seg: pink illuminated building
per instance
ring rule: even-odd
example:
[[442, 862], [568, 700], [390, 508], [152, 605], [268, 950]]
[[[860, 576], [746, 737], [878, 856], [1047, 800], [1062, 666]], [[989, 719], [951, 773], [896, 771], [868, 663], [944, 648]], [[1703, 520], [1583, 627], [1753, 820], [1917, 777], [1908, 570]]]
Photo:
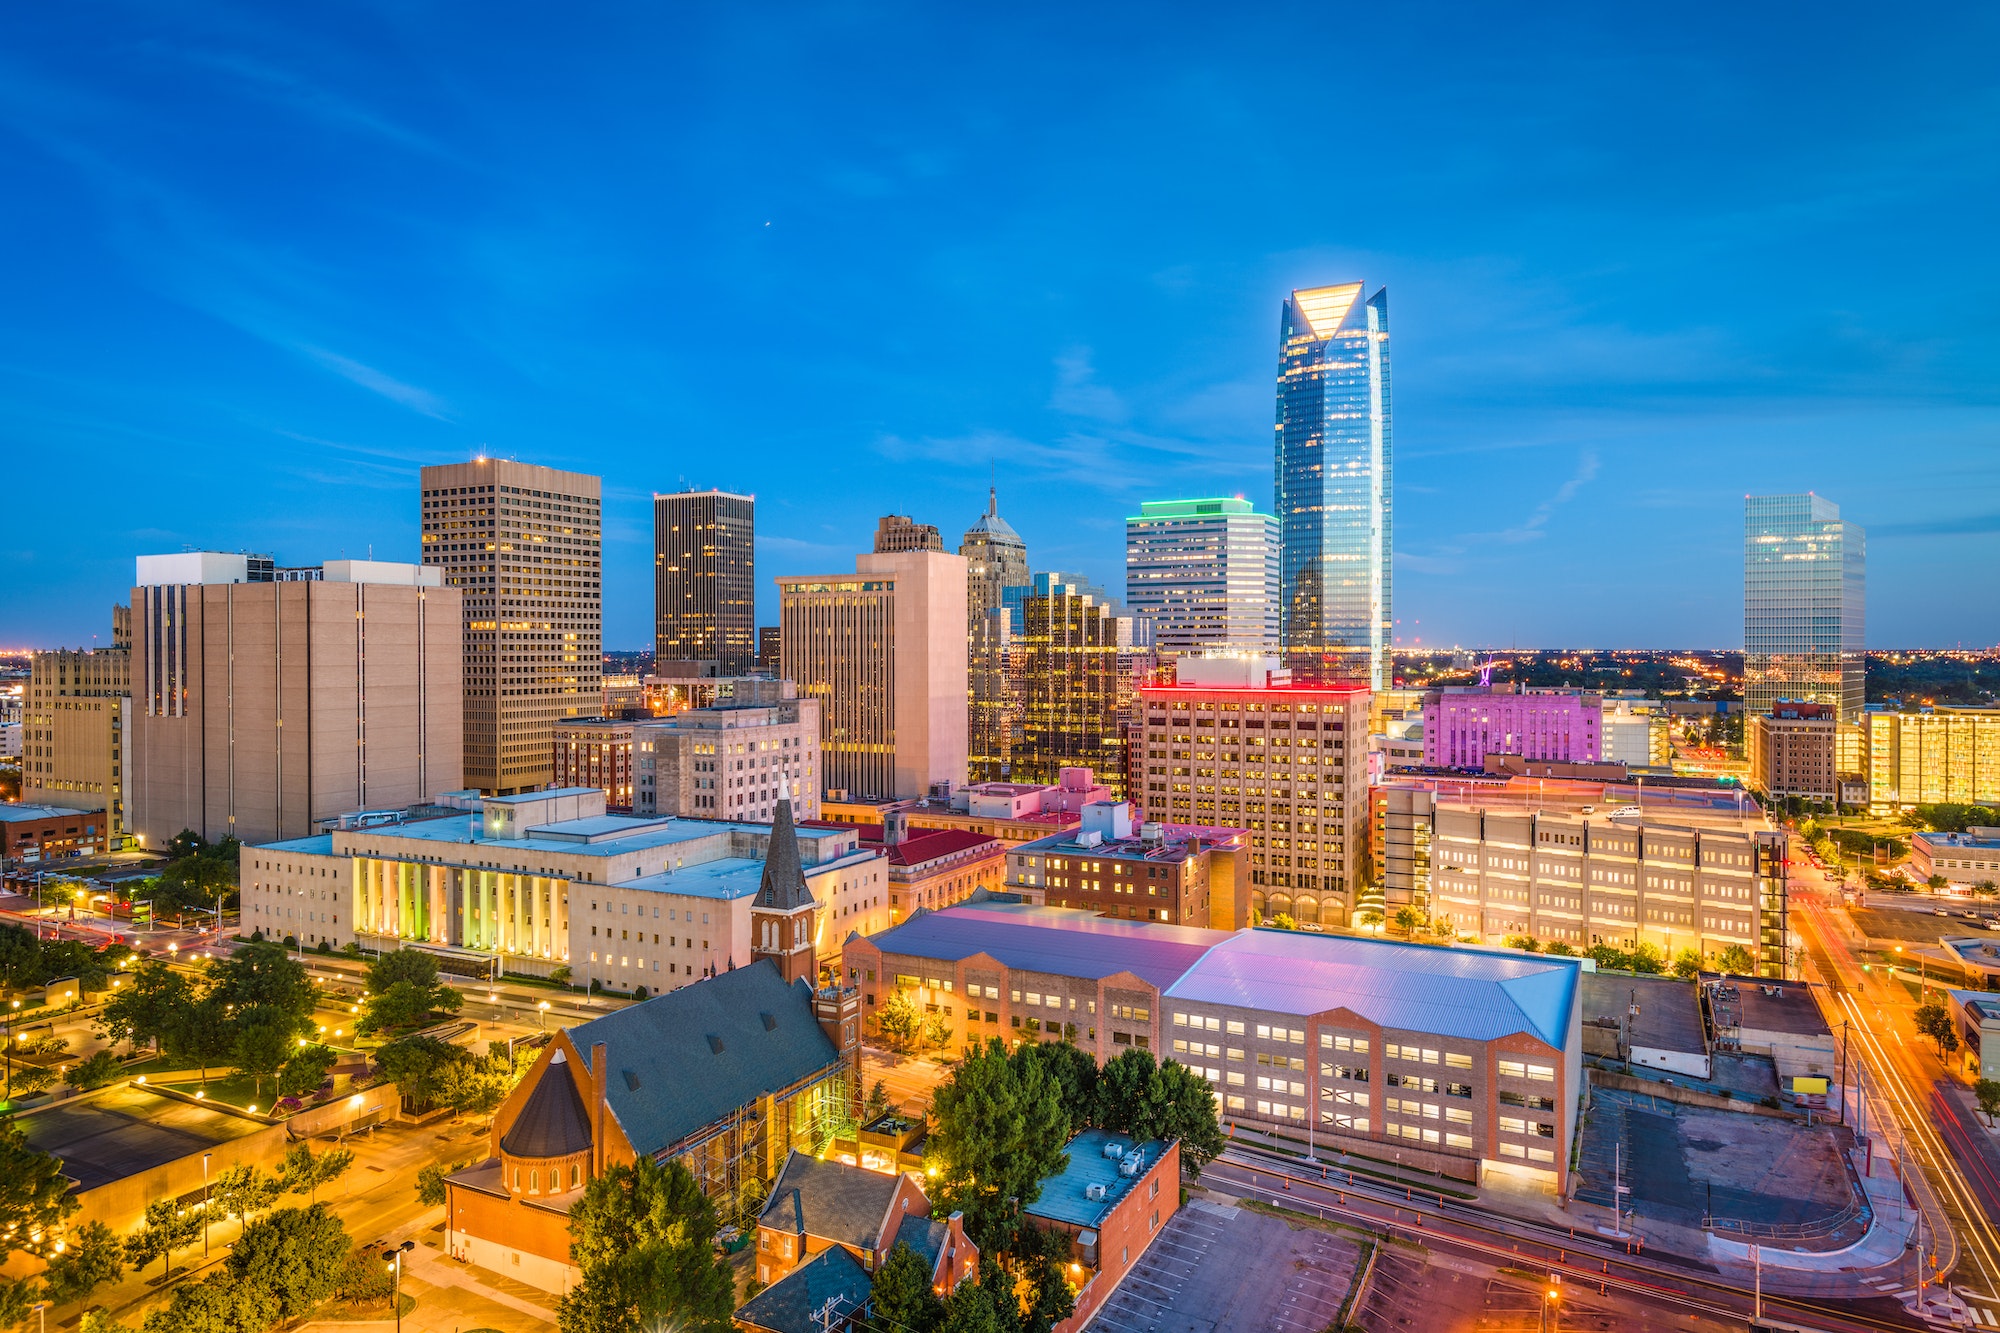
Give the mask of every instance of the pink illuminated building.
[[1508, 686], [1449, 688], [1427, 696], [1424, 703], [1424, 757], [1427, 767], [1482, 767], [1488, 754], [1512, 754], [1532, 760], [1597, 761], [1601, 755], [1602, 695], [1592, 692], [1556, 690], [1521, 690]]

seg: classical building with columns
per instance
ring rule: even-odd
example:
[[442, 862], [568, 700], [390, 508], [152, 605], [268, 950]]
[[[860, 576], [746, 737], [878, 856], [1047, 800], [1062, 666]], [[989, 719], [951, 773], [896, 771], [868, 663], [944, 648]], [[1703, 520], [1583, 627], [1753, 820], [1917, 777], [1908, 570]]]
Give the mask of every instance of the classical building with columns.
[[544, 975], [565, 964], [577, 984], [653, 994], [747, 964], [752, 955], [752, 912], [774, 836], [793, 839], [791, 856], [811, 894], [801, 913], [815, 957], [836, 955], [849, 926], [884, 904], [890, 888], [882, 854], [859, 847], [852, 829], [776, 829], [773, 825], [607, 814], [601, 789], [569, 788], [498, 797], [452, 792], [423, 807], [347, 816], [319, 835], [243, 849], [241, 875], [244, 930], [310, 947], [358, 941], [373, 949], [415, 944], [461, 961], [456, 969]]

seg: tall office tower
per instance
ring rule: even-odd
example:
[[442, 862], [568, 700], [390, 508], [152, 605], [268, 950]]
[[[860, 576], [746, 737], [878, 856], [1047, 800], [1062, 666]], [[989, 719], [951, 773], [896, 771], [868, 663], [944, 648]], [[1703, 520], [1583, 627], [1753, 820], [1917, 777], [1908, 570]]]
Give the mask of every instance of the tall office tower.
[[1745, 501], [1744, 692], [1746, 714], [1768, 713], [1779, 699], [1834, 705], [1842, 727], [1859, 725], [1865, 700], [1865, 530], [1840, 518], [1838, 505], [1811, 493], [1774, 496], [1748, 496]]
[[1022, 719], [1012, 747], [1009, 780], [1043, 785], [1057, 782], [1064, 768], [1091, 767], [1120, 800], [1129, 792], [1125, 706], [1132, 697], [1129, 688], [1121, 688], [1120, 619], [1111, 608], [1053, 573], [1036, 575], [1032, 593], [1023, 601], [1020, 642], [1016, 646]]
[[670, 675], [661, 664], [678, 661], [716, 662], [716, 675], [735, 676], [749, 671], [755, 660], [754, 497], [711, 490], [655, 495], [655, 671]]
[[1300, 680], [1355, 682], [1379, 691], [1392, 684], [1392, 449], [1389, 338], [1386, 287], [1363, 302], [1364, 284], [1359, 282], [1293, 292], [1283, 305], [1277, 396], [1275, 502], [1282, 543], [1282, 633], [1286, 661]]
[[1130, 612], [1151, 622], [1155, 647], [1163, 656], [1209, 651], [1273, 652], [1280, 641], [1280, 549], [1278, 521], [1240, 498], [1143, 502], [1140, 515], [1126, 519], [1126, 601]]
[[598, 477], [483, 457], [468, 463], [424, 467], [421, 474], [423, 564], [441, 568], [445, 586], [462, 590], [465, 623], [463, 785], [494, 795], [541, 789], [551, 780], [552, 726], [558, 720], [595, 715], [600, 705], [602, 664], [601, 483]]
[[1026, 589], [1030, 579], [1025, 542], [997, 512], [997, 489], [989, 489], [989, 508], [964, 534], [958, 553], [967, 560], [968, 643], [970, 690], [968, 730], [972, 781], [998, 780], [1007, 774], [1012, 743], [1019, 724], [1019, 698], [1010, 661], [1017, 630], [1007, 606], [1005, 589]]
[[23, 713], [22, 801], [29, 804], [105, 811], [107, 832], [114, 847], [129, 831], [127, 741], [130, 725], [131, 685], [129, 608], [115, 607], [112, 648], [42, 651], [32, 655]]
[[908, 516], [888, 515], [879, 519], [874, 544], [875, 553], [892, 553], [910, 551], [940, 551], [944, 550], [939, 530], [935, 525], [914, 523]]
[[758, 627], [756, 669], [761, 673], [775, 677], [781, 666], [781, 632], [779, 626], [772, 625]]
[[858, 554], [854, 575], [780, 576], [782, 678], [796, 683], [799, 693], [821, 701], [823, 788], [859, 798], [902, 799], [925, 796], [935, 784], [963, 785], [967, 770], [966, 560], [955, 554], [921, 551]]
[[274, 580], [241, 555], [198, 552], [138, 558], [133, 601], [135, 625], [130, 733], [132, 826], [146, 845], [158, 848], [186, 828], [213, 842], [229, 836], [257, 843], [311, 836], [318, 822], [365, 808], [409, 807], [457, 784], [461, 774], [464, 696], [464, 597], [434, 567], [371, 561], [330, 561]]
[[1888, 816], [1920, 804], [1958, 803], [2000, 806], [2000, 708], [1939, 705], [1920, 712], [1906, 713], [1883, 709], [1869, 710], [1863, 714], [1865, 769], [1871, 813]]

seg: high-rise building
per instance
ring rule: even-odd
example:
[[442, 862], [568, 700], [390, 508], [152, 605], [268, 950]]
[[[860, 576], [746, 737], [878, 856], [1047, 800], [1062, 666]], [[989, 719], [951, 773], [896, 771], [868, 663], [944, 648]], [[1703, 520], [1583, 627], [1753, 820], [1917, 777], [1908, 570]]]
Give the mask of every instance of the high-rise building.
[[1247, 895], [1238, 901], [1239, 920], [1290, 916], [1301, 924], [1345, 925], [1356, 904], [1366, 853], [1369, 694], [1359, 687], [1316, 687], [1293, 684], [1272, 658], [1180, 658], [1174, 685], [1142, 685], [1143, 732], [1133, 785], [1147, 822], [1249, 829], [1251, 862]]
[[1276, 426], [1275, 510], [1282, 529], [1282, 638], [1287, 662], [1301, 678], [1355, 682], [1377, 690], [1391, 685], [1392, 625], [1392, 445], [1388, 306], [1385, 288], [1363, 301], [1363, 282], [1294, 291], [1282, 307]]
[[441, 568], [445, 586], [464, 592], [464, 786], [503, 795], [539, 789], [551, 781], [552, 726], [559, 720], [595, 715], [600, 706], [602, 669], [601, 484], [599, 477], [483, 457], [472, 462], [424, 467], [421, 474], [423, 564]]
[[935, 525], [914, 523], [908, 516], [888, 515], [880, 518], [874, 544], [875, 553], [894, 553], [912, 551], [943, 551], [943, 547], [940, 531]]
[[815, 820], [820, 811], [822, 768], [819, 699], [799, 696], [791, 681], [741, 679], [729, 695], [672, 717], [639, 724], [633, 734], [636, 813], [769, 822], [783, 793], [788, 790], [796, 817]]
[[320, 821], [358, 810], [407, 806], [456, 786], [461, 776], [464, 650], [463, 596], [434, 567], [370, 561], [333, 561], [285, 579], [252, 568], [246, 556], [199, 552], [139, 558], [134, 599], [131, 731], [131, 824], [147, 846], [160, 847], [184, 829], [215, 842], [232, 835], [246, 842], [308, 837]]
[[1837, 728], [1834, 705], [1779, 701], [1770, 713], [1749, 715], [1746, 730], [1746, 749], [1750, 767], [1749, 784], [1752, 790], [1771, 800], [1792, 797], [1831, 804], [1839, 799], [1839, 786], [1836, 768]]
[[130, 620], [128, 608], [118, 607], [114, 615], [113, 646], [107, 648], [45, 651], [33, 654], [24, 700], [21, 799], [25, 803], [74, 808], [103, 809], [112, 846], [129, 831], [127, 742], [130, 726], [131, 688]]
[[1744, 662], [1744, 706], [1747, 714], [1769, 713], [1779, 700], [1833, 704], [1842, 726], [1859, 725], [1865, 700], [1865, 531], [1858, 525], [1840, 518], [1838, 505], [1811, 493], [1773, 496], [1748, 496], [1745, 501]]
[[655, 671], [666, 672], [661, 664], [678, 661], [715, 662], [719, 676], [737, 676], [751, 669], [755, 656], [754, 497], [711, 490], [655, 495]]
[[1871, 708], [1862, 715], [1863, 747], [1871, 813], [1890, 814], [1922, 804], [1956, 803], [2000, 806], [2000, 708], [1939, 706], [1914, 713]]
[[1036, 574], [1032, 593], [1023, 601], [1020, 641], [1014, 648], [1019, 662], [1020, 726], [1012, 746], [1009, 781], [1032, 784], [1055, 783], [1065, 768], [1090, 767], [1121, 800], [1129, 792], [1127, 742], [1120, 703], [1130, 700], [1129, 689], [1121, 690], [1120, 619], [1109, 606], [1052, 573]]
[[781, 631], [779, 625], [759, 626], [757, 640], [757, 668], [760, 673], [775, 677], [781, 666]]
[[1514, 685], [1449, 687], [1425, 694], [1423, 708], [1425, 764], [1444, 767], [1480, 768], [1488, 754], [1518, 755], [1536, 761], [1597, 762], [1601, 757], [1602, 694], [1566, 689], [1524, 689]]
[[1214, 650], [1268, 653], [1277, 649], [1280, 637], [1280, 530], [1275, 516], [1256, 513], [1248, 500], [1223, 498], [1143, 502], [1140, 515], [1126, 518], [1126, 604], [1133, 614], [1152, 622], [1154, 647], [1163, 655]]
[[921, 550], [857, 555], [852, 575], [780, 576], [782, 678], [796, 682], [800, 693], [820, 699], [825, 788], [868, 798], [907, 798], [925, 795], [936, 783], [963, 784], [967, 770], [967, 562], [958, 555]]
[[971, 776], [972, 781], [996, 781], [1007, 771], [1013, 740], [1019, 725], [1019, 703], [1015, 672], [1010, 665], [1017, 628], [1007, 602], [1007, 589], [1027, 589], [1030, 579], [1025, 542], [997, 512], [997, 489], [989, 489], [989, 508], [965, 533], [958, 553], [967, 560], [970, 699], [968, 727]]

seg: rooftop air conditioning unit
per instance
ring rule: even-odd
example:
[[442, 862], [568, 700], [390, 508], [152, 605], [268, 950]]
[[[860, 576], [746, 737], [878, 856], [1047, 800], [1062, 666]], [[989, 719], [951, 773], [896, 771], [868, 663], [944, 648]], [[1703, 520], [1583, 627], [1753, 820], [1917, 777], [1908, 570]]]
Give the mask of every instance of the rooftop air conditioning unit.
[[1087, 1185], [1085, 1190], [1086, 1198], [1093, 1201], [1101, 1201], [1105, 1199], [1107, 1194], [1107, 1188], [1105, 1184], [1100, 1182], [1094, 1182]]

